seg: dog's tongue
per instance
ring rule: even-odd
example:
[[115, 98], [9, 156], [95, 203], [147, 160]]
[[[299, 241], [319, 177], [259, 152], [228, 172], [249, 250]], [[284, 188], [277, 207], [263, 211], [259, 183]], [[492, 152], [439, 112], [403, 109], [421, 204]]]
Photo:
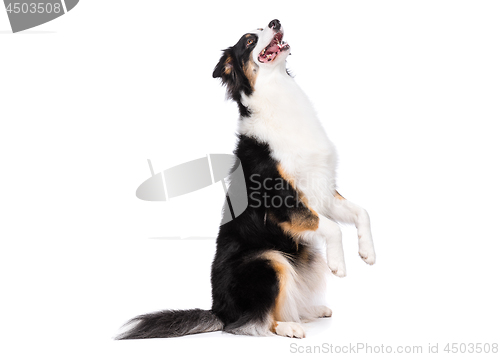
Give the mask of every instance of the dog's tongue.
[[266, 53], [277, 52], [279, 52], [280, 49], [278, 45], [276, 44], [272, 46], [266, 50]]
[[281, 51], [282, 50], [282, 46], [280, 47], [281, 40], [282, 36], [282, 34], [276, 34], [270, 46], [265, 49], [265, 52], [260, 54], [259, 57], [259, 61], [264, 63], [273, 61], [278, 55]]

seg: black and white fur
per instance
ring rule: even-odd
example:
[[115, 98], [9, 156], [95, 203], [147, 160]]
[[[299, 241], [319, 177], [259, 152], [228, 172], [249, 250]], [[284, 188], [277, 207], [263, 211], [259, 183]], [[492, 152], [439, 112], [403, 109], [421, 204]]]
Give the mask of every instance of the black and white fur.
[[[230, 186], [230, 197], [246, 194], [249, 205], [243, 214], [220, 227], [211, 278], [213, 303], [211, 310], [169, 310], [136, 317], [131, 322], [135, 326], [117, 338], [126, 339], [170, 337], [220, 330], [236, 334], [259, 335], [277, 334], [283, 336], [302, 338], [305, 334], [302, 323], [320, 317], [331, 317], [332, 310], [316, 302], [321, 300], [327, 274], [331, 272], [340, 278], [346, 274], [339, 222], [355, 224], [358, 231], [360, 256], [367, 264], [374, 264], [375, 256], [368, 214], [365, 210], [346, 200], [337, 192], [335, 182], [337, 157], [335, 149], [323, 129], [309, 100], [288, 73], [285, 64], [290, 48], [283, 40], [283, 28], [278, 20], [273, 20], [266, 27], [244, 35], [235, 45], [226, 49], [214, 70], [213, 77], [220, 78], [227, 89], [228, 96], [238, 104], [240, 115], [238, 130], [239, 139], [235, 152], [241, 163], [245, 178], [245, 186], [235, 181]], [[318, 248], [318, 242], [326, 242], [326, 262]]]

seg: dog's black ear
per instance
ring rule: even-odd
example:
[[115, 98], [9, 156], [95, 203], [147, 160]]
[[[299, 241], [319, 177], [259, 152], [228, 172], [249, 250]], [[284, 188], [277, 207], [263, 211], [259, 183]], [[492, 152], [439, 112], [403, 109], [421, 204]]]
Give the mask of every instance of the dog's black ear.
[[223, 79], [229, 77], [234, 69], [234, 59], [232, 55], [232, 51], [230, 47], [224, 51], [224, 52], [218, 63], [214, 69], [213, 74], [213, 78], [221, 78]]
[[226, 88], [227, 97], [237, 102], [240, 107], [240, 113], [244, 116], [248, 116], [248, 109], [241, 104], [241, 93], [243, 92], [248, 95], [250, 95], [252, 91], [250, 83], [236, 57], [232, 47], [230, 47], [224, 51], [224, 52], [213, 72], [213, 77], [221, 79], [222, 83]]

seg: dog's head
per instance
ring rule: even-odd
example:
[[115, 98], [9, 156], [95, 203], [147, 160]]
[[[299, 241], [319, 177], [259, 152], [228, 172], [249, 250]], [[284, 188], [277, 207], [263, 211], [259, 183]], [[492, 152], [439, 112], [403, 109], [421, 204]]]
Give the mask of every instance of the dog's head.
[[247, 109], [241, 103], [241, 92], [248, 96], [252, 94], [258, 76], [261, 70], [275, 68], [280, 65], [284, 67], [285, 60], [289, 53], [290, 46], [283, 40], [283, 28], [278, 20], [272, 20], [266, 28], [260, 28], [253, 32], [243, 35], [235, 45], [224, 50], [221, 58], [213, 72], [213, 78], [220, 78], [227, 89], [228, 96], [237, 102], [240, 108], [240, 113], [244, 116], [249, 114]]

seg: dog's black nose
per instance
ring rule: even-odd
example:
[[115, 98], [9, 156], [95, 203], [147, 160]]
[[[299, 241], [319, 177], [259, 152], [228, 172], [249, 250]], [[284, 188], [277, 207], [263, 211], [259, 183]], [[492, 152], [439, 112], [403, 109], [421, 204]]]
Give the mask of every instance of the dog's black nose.
[[269, 28], [273, 28], [277, 31], [279, 31], [281, 27], [280, 21], [276, 19], [275, 19], [271, 21], [268, 26]]

